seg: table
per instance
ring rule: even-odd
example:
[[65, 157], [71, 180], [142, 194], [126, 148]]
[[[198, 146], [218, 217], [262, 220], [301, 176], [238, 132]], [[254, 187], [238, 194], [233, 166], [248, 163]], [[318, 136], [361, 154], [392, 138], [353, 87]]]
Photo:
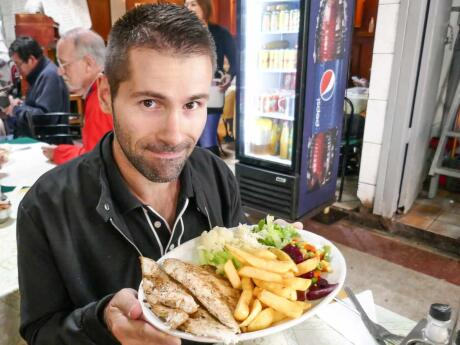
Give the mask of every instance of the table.
[[41, 148], [44, 144], [29, 138], [21, 138], [12, 141], [7, 144], [1, 144], [0, 147], [7, 147], [10, 151], [9, 160], [0, 170], [0, 181], [2, 185], [2, 190], [10, 191], [7, 194], [12, 204], [12, 213], [9, 220], [0, 225], [0, 345], [10, 345], [25, 344], [21, 339], [18, 332], [19, 326], [19, 301], [17, 267], [16, 222], [17, 207], [20, 201], [25, 194], [27, 190], [21, 187], [30, 187], [41, 175], [56, 166], [48, 161], [42, 153]]
[[[18, 187], [7, 194], [12, 203], [12, 215], [8, 221], [0, 225], [0, 345], [21, 345], [25, 344], [21, 339], [18, 333], [19, 323], [19, 299], [17, 275], [16, 217], [17, 206], [26, 192], [25, 188]], [[338, 323], [324, 321], [327, 315], [319, 315], [311, 318], [305, 322], [284, 332], [268, 337], [242, 343], [244, 345], [269, 345], [273, 344], [282, 345], [306, 345], [310, 344], [321, 345], [372, 345], [368, 342], [361, 344], [347, 340], [336, 327], [330, 326]], [[1, 182], [11, 186], [30, 186], [45, 172], [55, 166], [48, 162], [41, 152], [42, 143], [30, 142], [15, 145], [11, 145], [11, 153], [10, 160], [0, 171]], [[376, 316], [376, 320], [392, 332], [405, 335], [415, 326], [415, 322], [379, 306], [375, 306], [375, 311], [370, 312]], [[374, 305], [371, 293], [357, 294], [367, 311], [366, 305], [361, 298], [367, 299], [367, 305]], [[361, 320], [357, 319], [353, 328], [359, 324]]]

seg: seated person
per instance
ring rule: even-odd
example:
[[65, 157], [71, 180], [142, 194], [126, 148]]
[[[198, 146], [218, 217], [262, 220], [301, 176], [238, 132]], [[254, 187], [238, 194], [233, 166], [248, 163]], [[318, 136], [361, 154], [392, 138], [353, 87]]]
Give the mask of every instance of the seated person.
[[99, 105], [98, 94], [98, 78], [103, 70], [105, 55], [105, 47], [103, 39], [96, 33], [88, 29], [77, 28], [69, 31], [62, 36], [57, 45], [57, 55], [59, 63], [59, 72], [62, 76], [70, 90], [75, 94], [82, 95], [85, 100], [84, 113], [82, 132], [82, 146], [64, 144], [56, 146], [55, 145], [43, 147], [43, 152], [46, 157], [57, 164], [61, 164], [93, 149], [100, 139], [113, 128], [113, 123], [111, 115], [103, 111]]
[[19, 71], [22, 77], [26, 79], [29, 86], [24, 103], [19, 99], [11, 97], [9, 106], [3, 110], [8, 115], [7, 124], [14, 133], [16, 137], [21, 136], [31, 136], [31, 132], [29, 126], [26, 114], [37, 115], [53, 112], [68, 112], [70, 107], [68, 90], [61, 76], [59, 76], [56, 65], [43, 55], [42, 49], [36, 41], [30, 37], [22, 36], [13, 41], [9, 49], [9, 54]]

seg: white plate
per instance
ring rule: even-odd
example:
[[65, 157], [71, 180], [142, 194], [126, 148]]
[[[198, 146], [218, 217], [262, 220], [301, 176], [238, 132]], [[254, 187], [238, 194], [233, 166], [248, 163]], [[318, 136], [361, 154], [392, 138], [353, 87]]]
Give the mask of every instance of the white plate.
[[[280, 332], [297, 325], [307, 320], [332, 301], [332, 300], [341, 289], [344, 283], [346, 274], [346, 267], [345, 260], [343, 256], [336, 246], [326, 239], [320, 236], [310, 232], [303, 230], [298, 232], [303, 240], [316, 246], [321, 247], [328, 244], [331, 248], [331, 265], [333, 272], [329, 273], [324, 276], [331, 284], [338, 283], [338, 285], [334, 291], [322, 299], [315, 301], [311, 301], [313, 306], [299, 318], [274, 326], [258, 331], [238, 334], [235, 338], [236, 341], [242, 341], [254, 339], [274, 334]], [[141, 283], [139, 287], [138, 299], [141, 303], [145, 319], [155, 327], [160, 330], [171, 335], [192, 341], [201, 342], [213, 343], [220, 340], [205, 337], [201, 337], [177, 330], [171, 329], [148, 308], [147, 303], [144, 303], [144, 294]], [[198, 254], [196, 248], [198, 237], [187, 242], [171, 251], [158, 260], [159, 263], [168, 258], [175, 258], [192, 263], [198, 263]]]

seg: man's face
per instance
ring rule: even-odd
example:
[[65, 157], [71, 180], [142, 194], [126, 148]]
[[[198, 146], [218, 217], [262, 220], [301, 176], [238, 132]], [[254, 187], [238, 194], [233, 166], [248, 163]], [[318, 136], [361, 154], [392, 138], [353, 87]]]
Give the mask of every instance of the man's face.
[[185, 7], [194, 12], [200, 20], [205, 21], [204, 17], [204, 13], [198, 2], [195, 0], [186, 0], [184, 3]]
[[74, 46], [73, 40], [69, 39], [59, 40], [57, 47], [57, 57], [59, 65], [59, 73], [63, 78], [71, 92], [83, 94], [88, 86], [85, 85], [87, 68], [84, 58], [77, 55]]
[[206, 55], [177, 56], [168, 52], [160, 53], [152, 49], [144, 48], [131, 49], [129, 56], [130, 75], [129, 79], [121, 83], [115, 97], [112, 101], [115, 137], [114, 150], [119, 150], [138, 171], [152, 182], [169, 182], [177, 178], [201, 134], [206, 122], [207, 114], [207, 104], [212, 76], [212, 65], [210, 57]]
[[13, 53], [12, 57], [11, 58], [14, 63], [17, 67], [21, 76], [25, 79], [35, 67], [37, 65], [37, 61], [35, 57], [31, 56], [25, 61], [22, 60], [17, 53]]

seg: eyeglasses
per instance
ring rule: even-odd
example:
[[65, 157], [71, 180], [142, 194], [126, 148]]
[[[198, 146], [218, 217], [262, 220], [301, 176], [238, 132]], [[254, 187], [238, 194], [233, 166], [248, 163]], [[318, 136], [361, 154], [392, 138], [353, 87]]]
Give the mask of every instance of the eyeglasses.
[[57, 60], [58, 64], [60, 68], [64, 69], [73, 63], [82, 59], [80, 58], [67, 62], [63, 63], [58, 59]]

